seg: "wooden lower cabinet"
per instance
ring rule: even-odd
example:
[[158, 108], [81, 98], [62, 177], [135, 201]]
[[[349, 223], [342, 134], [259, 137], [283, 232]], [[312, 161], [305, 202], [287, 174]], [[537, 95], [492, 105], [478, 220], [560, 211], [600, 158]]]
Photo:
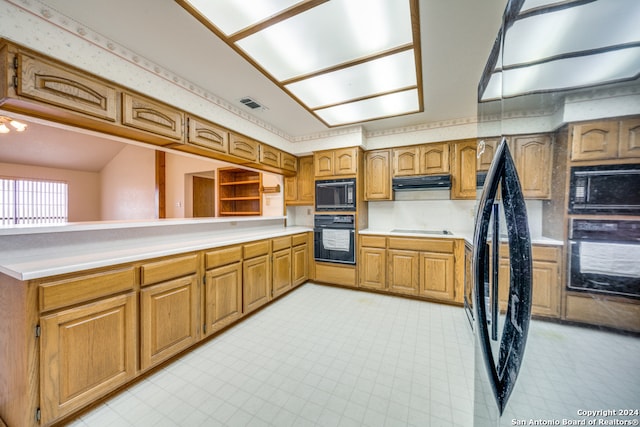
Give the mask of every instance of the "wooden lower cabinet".
[[386, 277], [386, 248], [380, 248], [362, 247], [360, 252], [359, 259], [360, 268], [359, 269], [359, 286], [363, 288], [368, 288], [382, 290], [387, 288]]
[[[549, 246], [532, 245], [532, 255], [533, 259], [532, 264], [532, 305], [531, 310], [533, 315], [543, 316], [557, 319], [560, 315], [560, 297], [561, 293], [560, 284], [560, 249]], [[507, 306], [508, 294], [510, 275], [510, 268], [508, 256], [508, 249], [505, 245], [501, 245], [499, 269], [499, 298], [501, 310], [506, 310]]]
[[462, 303], [462, 290], [464, 278], [464, 243], [451, 239], [437, 239], [398, 237], [390, 237], [363, 235], [361, 239], [361, 245], [359, 254], [359, 285], [363, 288], [387, 291], [394, 294], [416, 296], [447, 302]]
[[125, 383], [136, 375], [137, 331], [135, 293], [131, 293], [110, 297], [41, 317], [40, 385], [41, 389], [41, 415], [43, 424], [64, 416], [92, 402]]
[[291, 269], [292, 279], [292, 286], [295, 287], [305, 283], [309, 277], [309, 246], [307, 241], [308, 237], [306, 234], [302, 234], [293, 236], [292, 261]]
[[246, 314], [258, 308], [271, 300], [271, 279], [270, 256], [267, 254], [243, 261], [243, 312]]
[[197, 321], [198, 307], [197, 276], [194, 274], [143, 288], [140, 292], [140, 361], [142, 370], [152, 367], [194, 344], [198, 338], [198, 326]]
[[453, 301], [455, 297], [455, 268], [454, 255], [450, 253], [421, 252], [420, 255], [420, 285], [419, 294], [425, 297], [442, 300]]
[[291, 273], [292, 275], [292, 262], [291, 249], [287, 248], [273, 253], [272, 272], [272, 282], [273, 296], [274, 298], [290, 290], [292, 286]]
[[242, 263], [238, 257], [235, 262], [208, 270], [205, 275], [204, 296], [204, 331], [205, 335], [209, 335], [238, 320], [242, 315]]
[[412, 295], [417, 295], [419, 286], [419, 264], [420, 254], [416, 251], [390, 249], [387, 251], [388, 259], [388, 288], [390, 292]]

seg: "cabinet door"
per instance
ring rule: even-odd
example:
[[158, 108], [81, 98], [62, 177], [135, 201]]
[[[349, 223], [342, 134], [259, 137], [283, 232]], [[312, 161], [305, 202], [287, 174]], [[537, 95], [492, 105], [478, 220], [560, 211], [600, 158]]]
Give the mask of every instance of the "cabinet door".
[[205, 121], [193, 117], [189, 117], [188, 122], [187, 142], [220, 153], [227, 153], [228, 151], [229, 134], [226, 130]]
[[[532, 314], [537, 315], [554, 318], [558, 318], [560, 314], [560, 290], [559, 279], [560, 275], [559, 258], [559, 249], [542, 246], [532, 246], [532, 253], [533, 258], [532, 265], [533, 272], [532, 281]], [[506, 246], [502, 245], [499, 272], [499, 290], [500, 309], [504, 312], [507, 306], [510, 272], [508, 253]]]
[[155, 365], [178, 353], [196, 342], [198, 329], [197, 320], [197, 275], [191, 275], [143, 288], [140, 292], [140, 308], [141, 366], [143, 370]]
[[21, 53], [18, 53], [18, 85], [16, 89], [18, 95], [41, 101], [64, 108], [114, 122], [116, 121], [117, 101], [117, 93], [114, 87], [78, 72], [73, 71], [62, 66]]
[[393, 150], [393, 176], [406, 176], [417, 175], [419, 172], [419, 151], [418, 147], [410, 147], [408, 148], [399, 148]]
[[359, 286], [365, 288], [369, 288], [381, 290], [386, 288], [386, 250], [383, 248], [378, 248], [362, 247], [360, 251], [359, 266], [360, 273]]
[[532, 302], [532, 313], [552, 317], [558, 317], [560, 312], [559, 307], [559, 287], [558, 283], [559, 269], [557, 262], [541, 261], [533, 261], [532, 265], [533, 271], [533, 276], [532, 281], [533, 285]]
[[366, 153], [365, 164], [365, 200], [392, 200], [390, 167], [390, 150], [380, 150], [378, 151], [371, 151]]
[[306, 204], [313, 205], [315, 200], [314, 164], [313, 160], [313, 156], [299, 157], [299, 166], [297, 178], [298, 180], [298, 202]]
[[272, 273], [272, 280], [273, 298], [291, 289], [291, 249], [287, 248], [273, 253], [273, 260], [272, 264], [273, 268]]
[[298, 169], [298, 162], [295, 156], [285, 152], [280, 152], [280, 165], [281, 169], [293, 172], [296, 172]]
[[42, 422], [46, 424], [51, 420], [61, 417], [103, 396], [134, 377], [136, 369], [136, 349], [137, 333], [135, 293], [131, 293], [105, 299], [41, 317], [40, 372]]
[[426, 297], [449, 301], [453, 301], [455, 297], [454, 258], [453, 254], [424, 252], [420, 254], [420, 295]]
[[234, 322], [242, 316], [242, 265], [239, 261], [232, 264], [212, 269], [207, 271], [205, 277], [205, 304], [204, 308], [205, 314], [205, 334], [208, 335]]
[[232, 133], [230, 133], [229, 148], [229, 153], [238, 157], [255, 162], [258, 160], [259, 143], [256, 141], [246, 137]]
[[334, 175], [354, 175], [357, 173], [358, 155], [358, 149], [354, 147], [350, 148], [339, 149], [335, 150], [334, 157]]
[[419, 151], [419, 174], [444, 174], [449, 173], [450, 168], [449, 153], [449, 143], [432, 143], [420, 146]]
[[517, 171], [523, 192], [525, 198], [534, 199], [550, 199], [551, 195], [551, 190], [550, 186], [552, 167], [552, 149], [551, 138], [546, 135], [538, 135], [534, 136], [513, 137], [514, 154]]
[[452, 158], [451, 171], [451, 179], [452, 183], [451, 194], [451, 199], [476, 199], [476, 166], [477, 162], [476, 155], [476, 140], [466, 140], [464, 141], [456, 141], [451, 144], [451, 154]]
[[573, 125], [572, 135], [571, 156], [571, 160], [575, 161], [588, 160], [599, 160], [616, 159], [618, 152], [618, 121], [601, 121], [596, 122]]
[[142, 130], [176, 140], [182, 140], [183, 134], [184, 113], [178, 110], [142, 97], [126, 93], [122, 93], [122, 123], [127, 126]]
[[245, 314], [256, 309], [266, 303], [271, 299], [271, 275], [269, 265], [269, 255], [263, 255], [251, 259], [245, 260], [243, 264], [243, 311]]
[[284, 198], [286, 203], [289, 204], [292, 202], [296, 202], [298, 198], [298, 180], [296, 176], [291, 177], [284, 177]]
[[640, 158], [640, 119], [631, 119], [627, 120], [623, 120], [620, 125], [619, 158], [623, 159], [630, 158]]
[[298, 286], [304, 283], [308, 280], [309, 262], [309, 257], [308, 246], [306, 243], [301, 245], [295, 246], [292, 249], [292, 286]]
[[411, 295], [417, 295], [419, 284], [419, 252], [402, 250], [388, 249], [389, 265], [388, 278], [389, 286], [389, 290], [393, 292]]
[[318, 152], [313, 154], [314, 160], [314, 168], [316, 177], [323, 177], [330, 176], [334, 175], [334, 151], [324, 151], [322, 152]]
[[477, 171], [488, 171], [488, 170], [493, 159], [494, 158], [497, 147], [500, 142], [500, 138], [483, 138], [478, 141], [477, 152]]
[[279, 150], [270, 146], [266, 145], [261, 145], [259, 150], [260, 154], [259, 159], [260, 163], [266, 165], [275, 167], [280, 169], [281, 155]]

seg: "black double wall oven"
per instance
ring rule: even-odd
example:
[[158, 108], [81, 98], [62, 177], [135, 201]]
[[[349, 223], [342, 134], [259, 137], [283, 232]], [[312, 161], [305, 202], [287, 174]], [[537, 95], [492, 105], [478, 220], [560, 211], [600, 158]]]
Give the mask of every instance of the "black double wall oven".
[[[640, 298], [640, 220], [636, 220], [640, 213], [640, 164], [618, 164], [572, 167], [570, 177], [569, 214], [585, 215], [585, 217], [573, 217], [570, 222], [569, 235], [569, 256], [567, 289], [571, 291], [631, 298]], [[592, 215], [598, 215], [597, 220]]]
[[320, 212], [314, 216], [314, 257], [316, 261], [344, 264], [355, 264], [355, 217], [353, 213], [356, 209], [356, 178], [345, 178], [347, 179], [319, 180], [315, 182], [315, 190], [316, 212]]

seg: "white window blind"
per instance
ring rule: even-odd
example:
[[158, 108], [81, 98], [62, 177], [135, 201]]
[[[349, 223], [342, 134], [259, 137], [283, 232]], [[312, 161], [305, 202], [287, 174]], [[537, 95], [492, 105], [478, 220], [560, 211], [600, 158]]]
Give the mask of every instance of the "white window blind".
[[40, 224], [63, 223], [68, 221], [68, 184], [64, 182], [23, 179], [16, 179], [0, 178], [0, 225], [29, 224]]

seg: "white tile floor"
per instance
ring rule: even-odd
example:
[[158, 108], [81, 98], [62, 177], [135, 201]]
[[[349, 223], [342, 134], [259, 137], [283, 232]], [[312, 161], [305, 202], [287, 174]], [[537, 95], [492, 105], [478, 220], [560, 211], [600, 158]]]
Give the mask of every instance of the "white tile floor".
[[74, 421], [72, 426], [257, 426], [470, 426], [472, 417], [473, 376], [473, 337], [464, 313], [460, 308], [307, 283], [214, 339]]
[[[278, 426], [471, 426], [473, 422], [474, 353], [473, 336], [462, 308], [307, 283], [294, 291], [153, 375], [148, 377], [70, 424], [91, 427], [150, 426]], [[513, 425], [512, 420], [580, 418], [575, 416], [578, 409], [640, 409], [640, 338], [584, 328], [533, 320], [531, 326], [521, 374], [500, 425]], [[497, 425], [484, 422], [482, 410], [495, 410], [493, 395], [475, 396], [478, 413], [476, 425]]]

